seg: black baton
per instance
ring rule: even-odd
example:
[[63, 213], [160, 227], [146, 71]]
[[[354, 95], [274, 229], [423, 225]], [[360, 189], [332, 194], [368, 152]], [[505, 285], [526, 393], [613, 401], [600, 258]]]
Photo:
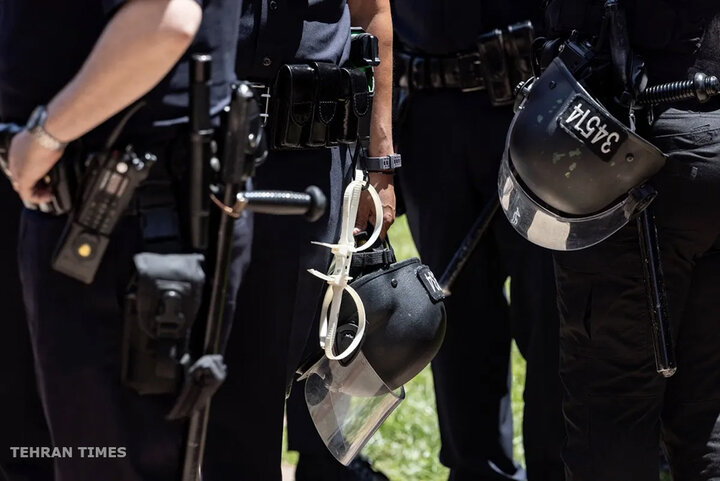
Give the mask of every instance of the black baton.
[[445, 294], [450, 296], [452, 287], [474, 252], [477, 246], [487, 230], [495, 215], [499, 207], [499, 199], [494, 195], [483, 209], [475, 221], [440, 278], [439, 283]]
[[208, 247], [209, 212], [209, 194], [208, 163], [212, 155], [212, 143], [214, 132], [210, 117], [210, 93], [211, 59], [209, 55], [196, 54], [192, 56], [190, 82], [190, 153], [189, 196], [190, 234], [192, 248], [202, 251]]
[[658, 238], [655, 220], [650, 208], [646, 208], [638, 217], [637, 221], [642, 259], [644, 277], [652, 331], [652, 338], [657, 372], [666, 377], [671, 377], [677, 370], [674, 347], [669, 323], [670, 319]]

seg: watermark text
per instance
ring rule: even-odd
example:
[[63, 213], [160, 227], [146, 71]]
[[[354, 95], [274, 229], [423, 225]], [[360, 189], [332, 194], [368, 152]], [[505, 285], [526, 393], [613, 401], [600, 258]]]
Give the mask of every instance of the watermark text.
[[80, 458], [125, 458], [128, 450], [124, 447], [86, 447], [82, 446], [72, 447], [26, 446], [14, 446], [10, 448], [12, 458], [71, 458], [75, 457]]

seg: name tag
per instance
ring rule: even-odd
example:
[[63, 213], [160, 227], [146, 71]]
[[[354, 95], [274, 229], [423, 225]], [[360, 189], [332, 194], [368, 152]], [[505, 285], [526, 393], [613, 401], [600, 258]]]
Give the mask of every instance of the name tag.
[[573, 137], [581, 142], [605, 162], [610, 161], [628, 137], [627, 130], [617, 122], [588, 102], [578, 94], [561, 115], [559, 121], [561, 127]]

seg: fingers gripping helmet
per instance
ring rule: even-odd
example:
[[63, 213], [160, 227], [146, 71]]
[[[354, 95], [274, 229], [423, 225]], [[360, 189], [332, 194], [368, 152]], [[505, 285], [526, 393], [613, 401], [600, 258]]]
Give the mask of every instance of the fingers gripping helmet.
[[[350, 284], [357, 292], [365, 307], [367, 326], [361, 344], [351, 357], [341, 360], [330, 360], [324, 356], [300, 377], [306, 378], [305, 396], [313, 422], [330, 452], [343, 464], [349, 464], [379, 427], [404, 398], [404, 385], [426, 367], [435, 356], [443, 341], [446, 323], [443, 292], [429, 268], [415, 258], [398, 263], [388, 264], [383, 268], [357, 278]], [[358, 327], [358, 317], [354, 302], [345, 293], [340, 311], [335, 350], [343, 351], [351, 344]]]
[[502, 161], [498, 185], [501, 207], [515, 229], [528, 240], [543, 247], [561, 251], [582, 249], [603, 241], [627, 224], [629, 220], [648, 206], [655, 196], [654, 190], [643, 183], [665, 164], [665, 156], [661, 151], [637, 135], [612, 116], [608, 110], [595, 100], [575, 78], [560, 57], [554, 59], [542, 75], [522, 88], [523, 98], [510, 128]]

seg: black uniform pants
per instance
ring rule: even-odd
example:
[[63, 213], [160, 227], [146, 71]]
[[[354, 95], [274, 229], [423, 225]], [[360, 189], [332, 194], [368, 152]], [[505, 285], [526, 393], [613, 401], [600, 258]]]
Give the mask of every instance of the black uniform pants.
[[[20, 270], [40, 392], [54, 446], [71, 448], [73, 456], [55, 459], [55, 481], [101, 480], [108, 481], [175, 481], [179, 479], [186, 429], [185, 422], [168, 422], [164, 418], [174, 404], [175, 396], [163, 395], [141, 396], [122, 385], [120, 380], [124, 298], [133, 267], [132, 256], [143, 248], [139, 216], [125, 216], [116, 228], [93, 284], [85, 285], [51, 269], [51, 258], [66, 221], [65, 217], [57, 218], [33, 211], [24, 210], [21, 222], [19, 248]], [[229, 292], [237, 292], [243, 266], [248, 263], [251, 223], [246, 215], [236, 222], [235, 247], [232, 258]], [[80, 447], [125, 448], [125, 457], [87, 457], [82, 457]], [[231, 314], [233, 306], [228, 304], [226, 311]]]
[[660, 116], [648, 138], [669, 155], [668, 164], [652, 181], [660, 193], [652, 206], [657, 218], [672, 326], [677, 349], [678, 372], [668, 381], [655, 372], [648, 310], [644, 289], [636, 225], [630, 225], [596, 247], [573, 253], [563, 253], [556, 256], [561, 325], [561, 375], [564, 388], [564, 409], [568, 439], [564, 452], [568, 478], [573, 481], [612, 480], [658, 481], [658, 442], [663, 441], [675, 481], [696, 481], [720, 479], [720, 284], [720, 112], [700, 113], [672, 109]]
[[[524, 479], [525, 474], [512, 458], [513, 431], [509, 389], [510, 340], [513, 335], [528, 364], [525, 391], [525, 451], [531, 481], [562, 480], [562, 469], [559, 455], [562, 433], [559, 378], [557, 372], [557, 318], [551, 256], [518, 237], [504, 217], [498, 214], [446, 301], [448, 324], [444, 345], [432, 364], [442, 442], [441, 461], [451, 469], [450, 479], [457, 481]], [[512, 112], [509, 108], [493, 108], [484, 92], [425, 91], [411, 94], [404, 108], [398, 139], [404, 162], [400, 178], [412, 235], [423, 260], [439, 277], [484, 205], [497, 199], [497, 173]], [[512, 278], [510, 307], [502, 293], [507, 276]], [[470, 395], [471, 385], [481, 393], [478, 397]]]
[[213, 399], [205, 460], [205, 481], [280, 481], [283, 426], [286, 389], [290, 377], [300, 362], [323, 295], [326, 284], [308, 273], [308, 267], [325, 271], [330, 261], [330, 249], [312, 245], [311, 241], [336, 242], [339, 235], [339, 217], [343, 191], [349, 172], [348, 151], [344, 146], [327, 149], [286, 152], [272, 152], [255, 177], [255, 186], [259, 189], [279, 189], [302, 190], [312, 183], [321, 188], [328, 198], [327, 213], [314, 224], [297, 217], [277, 217], [256, 215], [252, 262], [239, 293], [236, 319], [227, 349], [228, 378]]
[[51, 446], [50, 439], [37, 392], [28, 329], [22, 299], [17, 260], [17, 236], [22, 205], [17, 195], [6, 180], [0, 178], [0, 205], [2, 209], [0, 219], [4, 235], [0, 236], [0, 304], [2, 311], [0, 318], [0, 399], [0, 465], [12, 481], [48, 481], [52, 476], [52, 464], [50, 460], [26, 458], [13, 455], [9, 447], [32, 446]]

